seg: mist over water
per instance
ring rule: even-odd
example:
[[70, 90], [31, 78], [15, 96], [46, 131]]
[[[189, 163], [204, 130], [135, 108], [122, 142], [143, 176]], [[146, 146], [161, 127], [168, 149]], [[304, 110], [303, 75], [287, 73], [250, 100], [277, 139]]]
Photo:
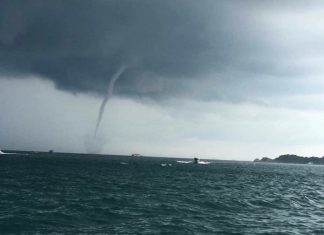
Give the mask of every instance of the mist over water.
[[323, 216], [324, 184], [324, 166], [297, 165], [257, 164], [242, 162], [231, 162], [213, 161], [207, 165], [200, 165], [176, 163], [181, 159], [151, 158], [136, 158], [117, 156], [100, 157], [91, 155], [54, 154], [50, 156], [41, 155], [35, 156], [0, 157], [0, 233], [16, 233], [45, 234], [49, 233], [76, 234], [245, 234], [324, 234]]
[[108, 141], [106, 136], [103, 134], [102, 133], [94, 135], [92, 132], [86, 135], [84, 143], [86, 152], [89, 153], [95, 154], [97, 153], [101, 153], [101, 150], [102, 152], [104, 146], [107, 142]]

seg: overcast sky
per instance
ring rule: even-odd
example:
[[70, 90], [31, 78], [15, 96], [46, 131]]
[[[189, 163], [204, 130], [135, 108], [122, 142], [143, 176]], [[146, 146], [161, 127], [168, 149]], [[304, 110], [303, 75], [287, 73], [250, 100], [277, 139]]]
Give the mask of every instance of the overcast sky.
[[[204, 0], [200, 1], [188, 0], [122, 0], [70, 0], [1, 0], [0, 5], [0, 148], [9, 149], [81, 152], [96, 151], [109, 154], [129, 154], [135, 152], [145, 155], [250, 160], [261, 157], [273, 157], [287, 153], [322, 156], [324, 137], [324, 2], [307, 0], [260, 1], [256, 0]], [[100, 105], [106, 93], [110, 79], [122, 65], [127, 67], [115, 84], [114, 96], [109, 99], [97, 137], [93, 137]]]

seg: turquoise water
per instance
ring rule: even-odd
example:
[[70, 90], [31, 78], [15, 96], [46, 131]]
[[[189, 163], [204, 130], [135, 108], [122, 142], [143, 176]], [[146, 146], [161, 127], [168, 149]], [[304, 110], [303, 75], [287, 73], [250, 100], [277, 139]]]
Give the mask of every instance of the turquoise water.
[[225, 162], [215, 161], [208, 165], [180, 164], [174, 159], [118, 157], [114, 156], [102, 157], [52, 154], [51, 156], [9, 156], [0, 158], [0, 234], [12, 233], [39, 234], [57, 233], [72, 234], [324, 234], [324, 166], [264, 164], [258, 164], [239, 162]]

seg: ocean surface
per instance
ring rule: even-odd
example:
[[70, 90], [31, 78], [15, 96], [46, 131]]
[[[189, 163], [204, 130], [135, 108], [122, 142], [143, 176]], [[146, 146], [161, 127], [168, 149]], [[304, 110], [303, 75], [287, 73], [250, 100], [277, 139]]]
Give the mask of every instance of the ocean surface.
[[194, 164], [176, 161], [181, 159], [154, 158], [57, 154], [39, 154], [29, 156], [9, 155], [0, 157], [0, 234], [169, 234], [324, 234], [324, 166], [304, 165], [266, 164], [261, 163], [214, 161], [209, 164]]

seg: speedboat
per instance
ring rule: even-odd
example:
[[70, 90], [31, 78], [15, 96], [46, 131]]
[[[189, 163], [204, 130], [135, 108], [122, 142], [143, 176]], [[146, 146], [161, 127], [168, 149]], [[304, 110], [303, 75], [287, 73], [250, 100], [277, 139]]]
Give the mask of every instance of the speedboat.
[[141, 157], [143, 155], [136, 153], [131, 154], [132, 157]]
[[5, 153], [0, 150], [0, 155], [8, 155], [17, 154], [15, 153]]

